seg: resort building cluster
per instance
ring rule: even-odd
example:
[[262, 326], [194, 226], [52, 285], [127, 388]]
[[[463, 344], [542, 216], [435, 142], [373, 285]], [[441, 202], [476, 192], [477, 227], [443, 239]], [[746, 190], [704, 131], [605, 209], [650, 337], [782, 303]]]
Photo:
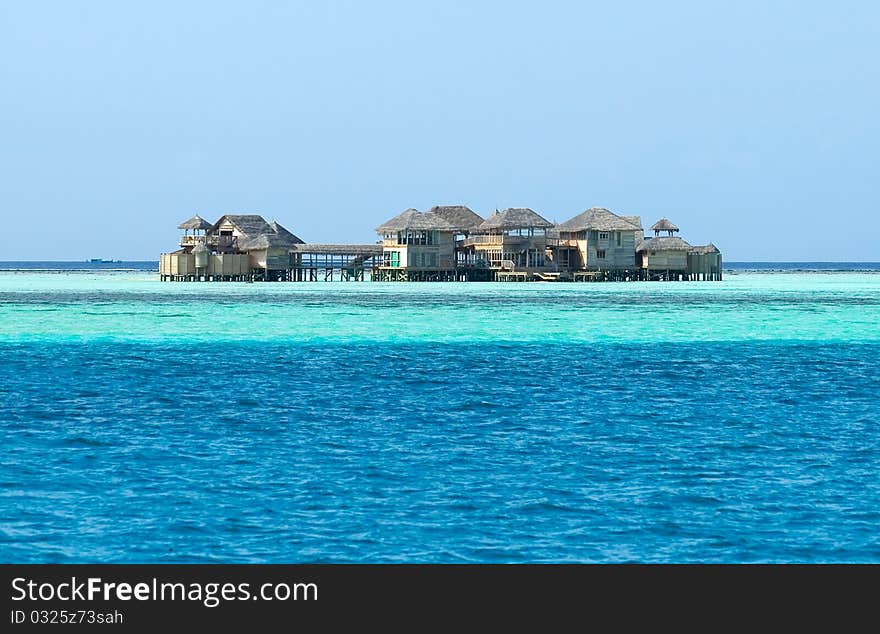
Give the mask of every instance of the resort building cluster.
[[465, 206], [436, 206], [424, 212], [409, 208], [375, 228], [380, 240], [372, 244], [308, 244], [278, 223], [253, 214], [228, 214], [211, 223], [197, 215], [178, 225], [183, 232], [177, 251], [161, 254], [159, 270], [162, 281], [315, 281], [323, 279], [394, 281], [622, 281], [645, 280], [722, 280], [722, 253], [712, 243], [695, 247], [676, 235], [680, 228], [664, 217], [649, 228], [653, 235], [646, 236], [639, 216], [619, 215], [605, 208], [593, 207], [558, 225], [528, 208], [508, 208], [484, 218]]

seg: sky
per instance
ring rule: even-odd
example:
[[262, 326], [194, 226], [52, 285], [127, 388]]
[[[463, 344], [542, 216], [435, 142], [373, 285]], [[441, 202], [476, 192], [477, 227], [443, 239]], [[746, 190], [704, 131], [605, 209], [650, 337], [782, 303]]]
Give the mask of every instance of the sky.
[[371, 2], [51, 2], [0, 2], [0, 218], [8, 238], [0, 242], [0, 260], [157, 259], [160, 252], [176, 249], [177, 224], [197, 213], [212, 221], [225, 213], [258, 213], [277, 220], [308, 242], [373, 242], [375, 227], [408, 207], [426, 209], [436, 204], [465, 204], [484, 216], [509, 206], [526, 206], [560, 223], [594, 205], [642, 218], [644, 227], [668, 216], [691, 244], [716, 243], [727, 261], [878, 261], [880, 134], [880, 3], [863, 1], [525, 2], [435, 1]]

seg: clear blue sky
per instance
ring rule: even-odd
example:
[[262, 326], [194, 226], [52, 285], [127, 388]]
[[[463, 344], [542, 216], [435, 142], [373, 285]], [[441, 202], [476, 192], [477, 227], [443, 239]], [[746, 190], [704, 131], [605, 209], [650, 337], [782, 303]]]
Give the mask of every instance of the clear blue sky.
[[373, 227], [406, 208], [463, 202], [484, 215], [498, 207], [528, 206], [552, 220], [562, 221], [593, 205], [642, 216], [646, 226], [667, 215], [692, 243], [716, 242], [729, 260], [878, 260], [880, 112], [880, 4], [873, 2], [451, 2], [142, 2], [26, 2], [0, 3], [0, 215], [7, 238], [0, 242], [0, 260], [111, 258], [150, 259], [176, 246], [177, 223], [197, 212], [211, 220], [225, 212], [252, 212], [275, 218], [309, 242], [374, 241]]

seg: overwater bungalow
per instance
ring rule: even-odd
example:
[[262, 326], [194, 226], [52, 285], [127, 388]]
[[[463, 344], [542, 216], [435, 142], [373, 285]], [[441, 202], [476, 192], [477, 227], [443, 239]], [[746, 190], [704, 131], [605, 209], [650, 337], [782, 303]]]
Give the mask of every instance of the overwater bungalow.
[[163, 280], [276, 280], [289, 280], [293, 263], [291, 259], [291, 246], [304, 242], [277, 222], [267, 222], [261, 215], [247, 214], [226, 214], [212, 225], [197, 215], [177, 226], [185, 231], [180, 240], [180, 250], [160, 255], [159, 272]]
[[281, 280], [288, 279], [292, 264], [290, 250], [293, 245], [305, 242], [275, 221], [267, 222], [262, 216], [253, 214], [239, 215], [228, 214], [221, 217], [210, 230], [209, 246], [216, 248], [220, 253], [248, 253], [250, 268], [268, 280]]
[[548, 231], [554, 227], [554, 223], [544, 218], [530, 208], [508, 208], [495, 213], [473, 229], [471, 234], [461, 241], [462, 261], [469, 265], [484, 266], [497, 271], [530, 273], [555, 269], [547, 259]]
[[375, 230], [381, 236], [383, 253], [377, 268], [378, 278], [385, 281], [411, 281], [450, 280], [455, 279], [455, 236], [461, 229], [441, 215], [432, 211], [423, 212], [410, 208], [388, 220]]
[[557, 259], [562, 270], [577, 271], [636, 271], [635, 250], [637, 241], [642, 238], [643, 231], [640, 216], [621, 216], [602, 207], [593, 207], [562, 223], [557, 228], [559, 235], [556, 247]]
[[711, 242], [706, 245], [693, 247], [688, 253], [688, 266], [686, 274], [688, 280], [697, 281], [720, 281], [722, 278], [722, 256], [720, 250]]
[[[651, 227], [654, 236], [640, 240], [636, 247], [636, 257], [638, 265], [648, 279], [679, 280], [721, 280], [721, 254], [715, 245], [694, 246], [674, 234], [680, 232], [679, 227], [666, 218], [662, 218]], [[660, 236], [661, 232], [666, 232], [666, 236]]]

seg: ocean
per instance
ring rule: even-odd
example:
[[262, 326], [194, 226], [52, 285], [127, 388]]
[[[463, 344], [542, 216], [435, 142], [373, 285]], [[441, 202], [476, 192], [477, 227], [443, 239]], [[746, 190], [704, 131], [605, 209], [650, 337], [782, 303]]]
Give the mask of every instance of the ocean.
[[880, 562], [880, 264], [726, 263], [724, 282], [555, 284], [407, 283], [160, 283], [153, 263], [0, 263], [0, 424], [5, 445], [0, 461], [0, 562], [125, 562], [443, 562]]

